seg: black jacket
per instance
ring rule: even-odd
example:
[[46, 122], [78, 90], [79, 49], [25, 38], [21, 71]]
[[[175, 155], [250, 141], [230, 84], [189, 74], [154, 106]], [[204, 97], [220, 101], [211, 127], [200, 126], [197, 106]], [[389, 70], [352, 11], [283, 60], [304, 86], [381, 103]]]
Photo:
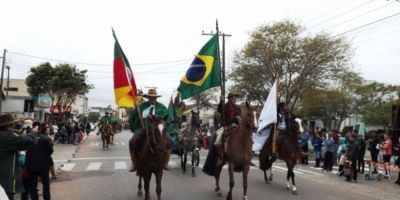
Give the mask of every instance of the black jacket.
[[45, 135], [41, 134], [37, 134], [36, 136], [37, 138], [37, 142], [34, 146], [27, 150], [26, 155], [25, 167], [26, 167], [28, 171], [33, 172], [38, 172], [42, 170], [49, 170], [51, 162], [51, 155], [53, 152], [53, 144], [49, 137]]
[[354, 141], [350, 146], [349, 153], [350, 153], [349, 155], [349, 159], [353, 161], [356, 160], [358, 160], [359, 156], [360, 149], [360, 145], [359, 145], [358, 141]]

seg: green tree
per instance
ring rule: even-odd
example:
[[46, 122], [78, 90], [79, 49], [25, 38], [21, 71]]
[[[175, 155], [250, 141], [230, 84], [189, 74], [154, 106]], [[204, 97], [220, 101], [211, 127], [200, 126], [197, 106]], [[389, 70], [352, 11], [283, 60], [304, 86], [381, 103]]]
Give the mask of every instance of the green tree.
[[194, 101], [195, 104], [197, 109], [197, 113], [202, 108], [208, 109], [212, 107], [212, 102], [216, 100], [214, 99], [217, 98], [213, 95], [216, 89], [210, 89], [205, 91], [204, 91], [191, 97], [190, 100]]
[[28, 87], [28, 91], [31, 95], [48, 94], [52, 100], [52, 105], [58, 105], [56, 106], [67, 105], [71, 105], [75, 100], [78, 95], [86, 95], [93, 86], [87, 82], [87, 70], [80, 70], [76, 68], [76, 66], [68, 64], [59, 64], [54, 67], [52, 67], [50, 63], [43, 63], [36, 67], [30, 69], [30, 73], [26, 80], [26, 83]]
[[88, 121], [92, 123], [97, 123], [98, 120], [99, 122], [100, 117], [100, 113], [96, 112], [89, 112], [88, 117]]
[[319, 33], [315, 35], [304, 34], [304, 28], [299, 25], [289, 21], [283, 21], [272, 24], [262, 25], [250, 34], [250, 40], [240, 51], [236, 52], [234, 59], [234, 69], [230, 72], [229, 77], [233, 82], [232, 90], [237, 92], [240, 91], [246, 94], [247, 98], [260, 104], [263, 104], [274, 81], [278, 73], [280, 84], [279, 90], [281, 99], [287, 103], [292, 111], [299, 104], [302, 91], [306, 88], [318, 88], [322, 89], [328, 86], [337, 84], [337, 78], [352, 72], [350, 61], [352, 55], [349, 44], [342, 37], [333, 37], [324, 33]]
[[390, 127], [392, 108], [393, 104], [397, 103], [396, 98], [398, 99], [400, 94], [400, 86], [398, 86], [376, 82], [370, 82], [358, 87], [356, 92], [357, 96], [357, 112], [362, 115], [362, 119], [366, 124], [371, 125], [376, 125], [386, 127]]

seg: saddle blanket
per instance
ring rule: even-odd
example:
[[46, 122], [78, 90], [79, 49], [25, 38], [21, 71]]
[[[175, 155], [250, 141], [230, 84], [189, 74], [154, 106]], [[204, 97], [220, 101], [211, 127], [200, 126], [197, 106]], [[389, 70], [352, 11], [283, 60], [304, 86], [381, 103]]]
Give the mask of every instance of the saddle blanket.
[[269, 137], [271, 132], [271, 128], [266, 128], [264, 129], [263, 129], [259, 132], [253, 133], [252, 139], [253, 139], [252, 151], [260, 151]]

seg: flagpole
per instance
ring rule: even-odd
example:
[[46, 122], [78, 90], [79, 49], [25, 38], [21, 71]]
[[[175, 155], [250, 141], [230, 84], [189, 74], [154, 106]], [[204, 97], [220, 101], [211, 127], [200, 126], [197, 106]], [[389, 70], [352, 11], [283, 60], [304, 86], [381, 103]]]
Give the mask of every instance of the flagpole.
[[[273, 135], [272, 148], [272, 153], [275, 154], [276, 152], [276, 144], [277, 132], [277, 128], [278, 118], [277, 121], [274, 126], [274, 130], [272, 131], [274, 131]], [[277, 85], [276, 86], [276, 101], [277, 107], [278, 109], [279, 99], [280, 99], [278, 95], [279, 93], [279, 74], [277, 70], [276, 74], [275, 79]]]
[[[222, 67], [220, 69], [222, 70], [220, 71], [220, 76], [221, 76], [221, 95], [223, 99], [223, 104], [222, 104], [221, 121], [223, 123], [225, 119], [225, 113], [224, 110], [225, 110], [224, 107], [225, 107], [225, 103], [224, 100], [225, 100], [225, 69], [224, 69], [224, 65], [221, 66], [221, 59], [220, 59], [220, 47], [219, 47], [219, 27], [218, 27], [218, 20], [216, 20], [216, 34], [218, 39], [218, 44], [217, 45], [218, 64]], [[225, 132], [225, 126], [223, 126], [223, 130]], [[224, 42], [224, 38], [223, 38], [223, 42]]]

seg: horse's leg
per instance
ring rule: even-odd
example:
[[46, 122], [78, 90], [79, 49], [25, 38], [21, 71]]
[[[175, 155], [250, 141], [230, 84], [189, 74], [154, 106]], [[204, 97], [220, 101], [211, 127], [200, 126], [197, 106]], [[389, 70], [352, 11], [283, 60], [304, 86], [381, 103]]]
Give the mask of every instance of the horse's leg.
[[139, 174], [139, 179], [138, 190], [137, 195], [141, 197], [143, 195], [142, 188], [142, 181], [143, 177], [140, 175]]
[[192, 162], [192, 177], [196, 177], [195, 168], [195, 149], [192, 149], [191, 156], [192, 160], [191, 164]]
[[188, 152], [187, 153], [186, 146], [184, 150], [184, 151], [182, 167], [183, 173], [187, 172], [186, 171], [187, 156]]
[[248, 180], [248, 174], [250, 167], [250, 165], [246, 165], [245, 167], [244, 165], [243, 174], [243, 200], [247, 200], [247, 196]]
[[234, 181], [234, 165], [231, 163], [228, 164], [229, 178], [229, 184], [230, 188], [226, 199], [228, 200], [232, 200], [232, 190], [235, 184]]
[[269, 181], [273, 181], [273, 174], [272, 170], [273, 166], [273, 162], [272, 159], [268, 161], [271, 162], [270, 165], [270, 169], [269, 170], [270, 174]]
[[216, 168], [216, 175], [215, 173], [216, 185], [215, 191], [217, 194], [217, 196], [221, 197], [222, 195], [219, 183], [220, 176], [223, 166], [224, 165], [217, 165]]
[[163, 170], [161, 170], [155, 174], [156, 176], [156, 191], [158, 200], [161, 200], [161, 194], [162, 190], [161, 186], [161, 182], [163, 174]]
[[150, 173], [145, 173], [143, 176], [144, 182], [145, 198], [145, 200], [149, 200], [151, 199], [150, 196], [149, 188], [150, 184], [151, 177], [151, 173], [149, 172]]
[[[293, 187], [292, 188], [292, 193], [296, 195], [297, 193], [297, 189], [295, 183], [295, 177], [294, 170], [293, 170], [297, 159], [296, 158], [292, 159], [295, 161], [291, 163], [290, 164], [290, 168], [292, 183]], [[288, 168], [289, 170], [289, 167]]]

